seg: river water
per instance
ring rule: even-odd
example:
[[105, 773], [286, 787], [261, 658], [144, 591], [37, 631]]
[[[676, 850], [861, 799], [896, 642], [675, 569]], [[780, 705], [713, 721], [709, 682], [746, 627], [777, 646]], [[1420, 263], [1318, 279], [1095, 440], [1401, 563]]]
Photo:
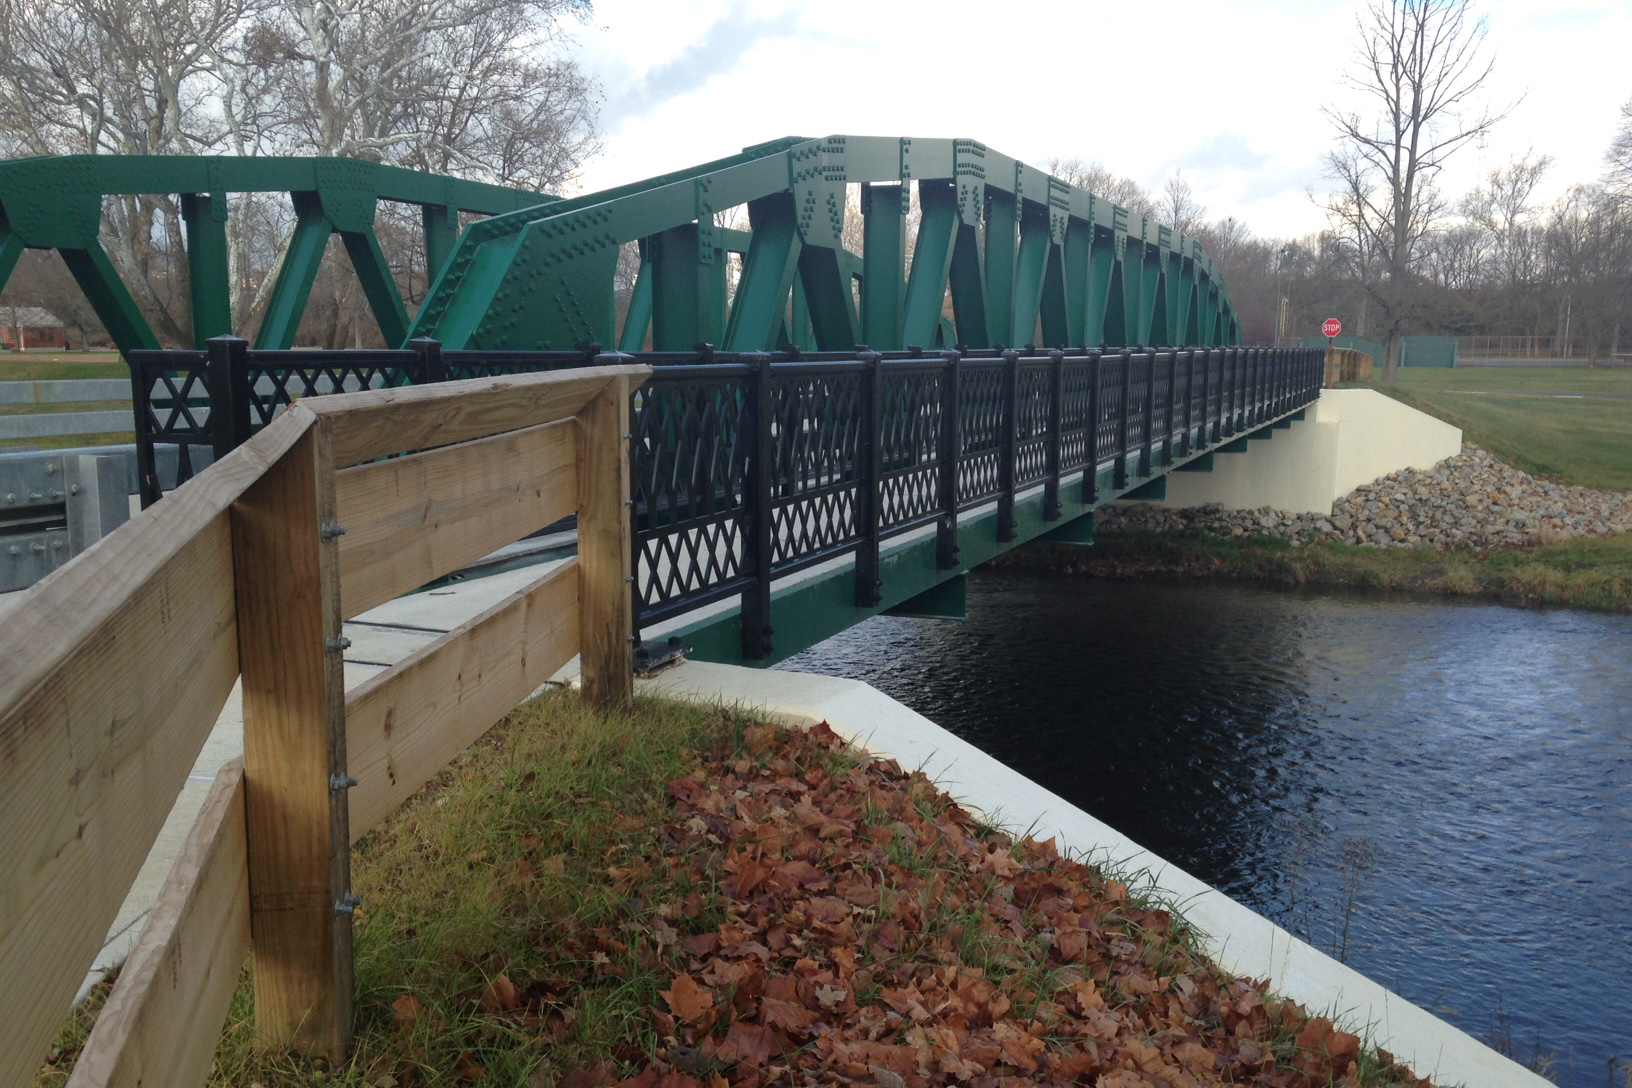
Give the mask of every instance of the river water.
[[1556, 1054], [1551, 1076], [1565, 1086], [1623, 1085], [1612, 1059], [1632, 1062], [1632, 617], [1189, 582], [1117, 582], [1002, 571], [971, 574], [967, 622], [877, 617], [788, 660], [782, 667], [864, 679], [1160, 854], [1476, 1037], [1501, 1039], [1521, 1062], [1539, 1050]]

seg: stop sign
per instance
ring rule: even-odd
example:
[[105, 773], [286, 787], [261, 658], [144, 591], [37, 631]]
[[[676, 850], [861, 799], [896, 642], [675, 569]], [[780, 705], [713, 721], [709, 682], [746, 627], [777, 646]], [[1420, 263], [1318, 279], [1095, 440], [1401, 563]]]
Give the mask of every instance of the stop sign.
[[1322, 334], [1329, 338], [1334, 338], [1340, 334], [1342, 330], [1341, 322], [1335, 318], [1327, 318], [1322, 325]]

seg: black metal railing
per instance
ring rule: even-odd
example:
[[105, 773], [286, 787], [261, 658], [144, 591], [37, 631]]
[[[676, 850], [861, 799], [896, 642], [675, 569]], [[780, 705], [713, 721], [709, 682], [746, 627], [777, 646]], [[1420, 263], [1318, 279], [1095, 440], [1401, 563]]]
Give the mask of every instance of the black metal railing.
[[[939, 567], [957, 568], [959, 519], [976, 507], [994, 505], [998, 540], [1016, 539], [1016, 499], [1040, 486], [1044, 520], [1062, 517], [1062, 487], [1080, 480], [1078, 503], [1088, 506], [1154, 475], [1183, 459], [1284, 416], [1318, 398], [1323, 376], [1320, 349], [1229, 348], [1017, 351], [717, 355], [705, 346], [696, 353], [641, 354], [655, 372], [631, 399], [631, 443], [636, 627], [648, 626], [720, 600], [741, 597], [744, 659], [769, 655], [771, 582], [840, 556], [856, 556], [856, 604], [869, 608], [882, 600], [878, 558], [882, 540], [934, 525]], [[416, 341], [410, 351], [260, 352], [223, 337], [206, 352], [134, 352], [131, 356], [144, 505], [158, 498], [154, 445], [179, 445], [185, 480], [192, 447], [219, 456], [265, 425], [286, 405], [300, 396], [632, 360], [588, 345], [579, 352], [444, 352], [432, 341]]]

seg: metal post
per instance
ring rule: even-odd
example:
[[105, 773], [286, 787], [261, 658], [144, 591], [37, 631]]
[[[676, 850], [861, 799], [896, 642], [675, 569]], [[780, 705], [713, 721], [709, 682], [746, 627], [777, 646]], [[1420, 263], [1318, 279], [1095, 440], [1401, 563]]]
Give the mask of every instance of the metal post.
[[1011, 349], [1003, 352], [1003, 372], [1004, 404], [1003, 427], [998, 469], [1000, 494], [997, 504], [997, 539], [1001, 542], [1013, 541], [1018, 534], [1014, 511], [1016, 488], [1018, 409], [1018, 351]]
[[1124, 347], [1119, 356], [1121, 367], [1121, 400], [1118, 413], [1116, 455], [1113, 472], [1113, 489], [1120, 490], [1126, 487], [1128, 482], [1127, 460], [1128, 448], [1128, 429], [1131, 395], [1131, 353]]
[[1211, 371], [1211, 349], [1205, 349], [1201, 352], [1202, 360], [1202, 381], [1200, 393], [1200, 427], [1197, 444], [1197, 450], [1205, 450], [1212, 442], [1213, 436], [1209, 410], [1209, 400], [1211, 389], [1210, 375]]
[[882, 412], [883, 388], [881, 356], [876, 352], [863, 352], [859, 356], [865, 366], [860, 375], [859, 433], [856, 479], [856, 525], [861, 538], [856, 555], [855, 576], [855, 600], [858, 608], [875, 608], [882, 600], [879, 566], [879, 547], [881, 519], [882, 433]]
[[1064, 352], [1057, 349], [1050, 352], [1050, 367], [1048, 429], [1048, 438], [1046, 450], [1046, 475], [1043, 497], [1043, 517], [1046, 522], [1061, 519], [1060, 481], [1062, 454], [1063, 380]]
[[232, 336], [220, 336], [207, 341], [206, 383], [210, 402], [209, 426], [214, 456], [218, 461], [250, 436], [247, 370], [247, 341]]
[[948, 352], [945, 356], [946, 363], [941, 393], [940, 464], [940, 493], [942, 512], [937, 529], [937, 567], [943, 570], [955, 569], [959, 566], [958, 527], [958, 496], [959, 462], [962, 447], [960, 353]]
[[127, 358], [131, 379], [138, 485], [141, 507], [145, 509], [157, 502], [163, 496], [158, 483], [154, 446], [154, 430], [149, 398], [149, 385], [144, 364], [136, 358]]
[[1153, 448], [1155, 409], [1156, 375], [1158, 363], [1157, 353], [1150, 349], [1145, 386], [1145, 413], [1144, 417], [1140, 464], [1140, 477], [1149, 477], [1153, 472]]
[[743, 591], [740, 619], [742, 659], [763, 661], [772, 651], [771, 593], [774, 444], [772, 431], [773, 399], [771, 360], [770, 356], [761, 356], [750, 363], [749, 392], [752, 399], [751, 418], [753, 449], [745, 483], [747, 525], [745, 556], [750, 581]]
[[408, 342], [408, 347], [417, 355], [413, 384], [426, 384], [446, 381], [449, 377], [440, 342], [430, 338], [416, 338]]
[[1171, 466], [1174, 459], [1174, 443], [1173, 439], [1175, 416], [1178, 369], [1177, 362], [1179, 353], [1175, 350], [1169, 354], [1168, 368], [1169, 372], [1169, 386], [1164, 423], [1164, 434], [1162, 463], [1163, 467]]
[[1195, 385], [1195, 351], [1191, 349], [1186, 351], [1186, 394], [1184, 402], [1185, 408], [1182, 435], [1180, 441], [1180, 456], [1188, 456], [1192, 449], [1191, 431], [1193, 424]]
[[1099, 350], [1090, 350], [1087, 362], [1089, 374], [1088, 432], [1086, 443], [1086, 460], [1083, 483], [1083, 504], [1091, 509], [1096, 505], [1099, 497], [1097, 482], [1099, 417], [1101, 406], [1100, 390], [1101, 372], [1101, 358]]

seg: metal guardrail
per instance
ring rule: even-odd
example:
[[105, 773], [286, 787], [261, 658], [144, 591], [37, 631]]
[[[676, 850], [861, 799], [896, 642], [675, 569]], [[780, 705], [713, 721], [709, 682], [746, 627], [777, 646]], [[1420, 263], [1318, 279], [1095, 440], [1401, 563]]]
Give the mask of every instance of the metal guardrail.
[[[1012, 539], [1016, 494], [1039, 487], [1057, 519], [1060, 488], [1077, 476], [1090, 504], [1183, 459], [1296, 410], [1317, 398], [1324, 380], [1320, 349], [1224, 348], [948, 352], [721, 354], [701, 352], [641, 354], [655, 372], [631, 403], [636, 629], [733, 596], [742, 597], [745, 659], [762, 659], [770, 652], [766, 625], [772, 581], [841, 555], [856, 554], [859, 606], [877, 604], [879, 547], [892, 537], [933, 523], [943, 570], [957, 567], [959, 516], [995, 502], [1001, 539]], [[205, 352], [133, 352], [138, 450], [144, 505], [159, 497], [157, 476], [148, 474], [158, 447], [177, 445], [183, 472], [199, 447], [220, 458], [301, 396], [626, 361], [591, 344], [582, 352], [444, 352], [435, 341], [415, 341], [411, 351], [262, 352], [222, 337]]]

